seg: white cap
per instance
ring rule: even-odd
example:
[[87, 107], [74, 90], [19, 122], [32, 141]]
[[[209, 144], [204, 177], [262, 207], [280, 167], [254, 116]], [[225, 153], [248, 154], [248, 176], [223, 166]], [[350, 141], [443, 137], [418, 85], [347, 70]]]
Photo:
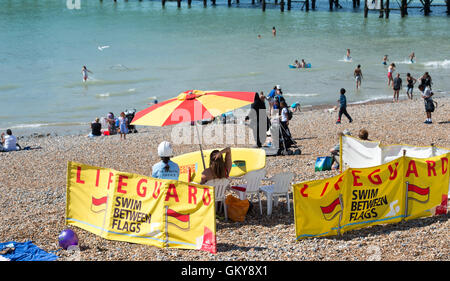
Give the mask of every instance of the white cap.
[[161, 157], [172, 157], [173, 155], [173, 151], [171, 143], [166, 141], [164, 141], [160, 143], [158, 147], [158, 155]]
[[276, 85], [277, 90], [278, 89], [281, 89], [281, 86], [280, 85]]

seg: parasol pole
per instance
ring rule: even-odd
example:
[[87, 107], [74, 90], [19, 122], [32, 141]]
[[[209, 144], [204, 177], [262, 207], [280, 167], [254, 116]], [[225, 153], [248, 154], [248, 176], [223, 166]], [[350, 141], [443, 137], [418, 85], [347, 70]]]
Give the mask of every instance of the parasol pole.
[[206, 169], [206, 168], [203, 152], [201, 144], [201, 140], [198, 128], [198, 125], [196, 121], [195, 120], [195, 125], [197, 132], [197, 134], [199, 142], [200, 149], [202, 161], [204, 170]]

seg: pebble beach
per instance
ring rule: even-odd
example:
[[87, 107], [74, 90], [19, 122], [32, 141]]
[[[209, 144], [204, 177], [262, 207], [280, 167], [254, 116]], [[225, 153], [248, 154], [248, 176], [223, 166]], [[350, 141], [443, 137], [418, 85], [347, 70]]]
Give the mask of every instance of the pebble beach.
[[[269, 218], [266, 214], [266, 200], [263, 195], [263, 216], [260, 215], [257, 201], [253, 202], [254, 208], [248, 213], [244, 222], [232, 222], [217, 218], [217, 255], [197, 250], [164, 249], [138, 244], [107, 240], [82, 229], [71, 227], [78, 234], [80, 251], [77, 259], [84, 261], [308, 261], [365, 261], [370, 260], [393, 261], [449, 261], [450, 257], [448, 214], [418, 219], [402, 223], [378, 226], [347, 232], [340, 236], [296, 240], [291, 196], [291, 212], [287, 212], [286, 199], [282, 199]], [[60, 250], [58, 243], [58, 234], [65, 228], [66, 178], [67, 161], [73, 161], [133, 173], [150, 176], [152, 165], [159, 161], [157, 145], [170, 136], [171, 127], [155, 128], [140, 127], [138, 134], [128, 134], [126, 140], [121, 140], [119, 135], [91, 139], [87, 137], [89, 127], [84, 135], [62, 136], [22, 136], [19, 140], [21, 147], [30, 146], [30, 150], [5, 153], [0, 153], [0, 232], [1, 242], [13, 241], [20, 242], [30, 241], [46, 251], [55, 253], [60, 261], [75, 259], [68, 251]], [[289, 125], [292, 134], [302, 152], [298, 155], [267, 157], [266, 162], [267, 178], [282, 171], [292, 171], [295, 175], [294, 181], [299, 182], [335, 176], [339, 171], [313, 172], [316, 157], [329, 156], [329, 151], [338, 141], [338, 133], [348, 129], [354, 136], [362, 128], [368, 129], [370, 140], [379, 140], [384, 144], [407, 144], [421, 146], [434, 145], [450, 149], [450, 97], [444, 96], [433, 98], [439, 104], [432, 116], [433, 124], [424, 124], [425, 116], [423, 100], [416, 95], [415, 100], [402, 100], [398, 103], [384, 102], [350, 105], [347, 110], [354, 120], [351, 124], [344, 116], [341, 124], [336, 124], [337, 112], [328, 111], [326, 106], [307, 109], [295, 114]], [[176, 155], [198, 150], [198, 145], [174, 145], [174, 151]], [[230, 147], [252, 147], [252, 143]], [[218, 148], [212, 145], [204, 145], [204, 149]]]

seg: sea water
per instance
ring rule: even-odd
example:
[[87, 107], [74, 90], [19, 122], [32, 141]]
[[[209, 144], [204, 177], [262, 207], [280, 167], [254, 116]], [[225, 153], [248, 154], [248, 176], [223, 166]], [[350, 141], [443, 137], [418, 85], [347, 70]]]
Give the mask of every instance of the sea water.
[[[398, 12], [391, 12], [389, 19], [380, 19], [377, 12], [371, 12], [365, 20], [361, 8], [353, 11], [351, 1], [341, 1], [342, 9], [329, 13], [327, 1], [319, 1], [317, 11], [303, 12], [299, 3], [295, 3], [291, 11], [280, 12], [279, 7], [270, 2], [263, 13], [259, 4], [241, 3], [229, 8], [225, 1], [204, 9], [202, 1], [195, 1], [189, 9], [185, 0], [179, 10], [175, 2], [167, 2], [163, 9], [160, 1], [79, 1], [79, 7], [70, 6], [66, 0], [18, 1], [0, 0], [0, 131], [10, 127], [18, 134], [27, 130], [38, 132], [45, 129], [66, 133], [89, 132], [88, 123], [113, 111], [116, 116], [128, 109], [141, 110], [151, 105], [155, 100], [162, 101], [189, 89], [269, 92], [277, 83], [281, 86], [288, 103], [299, 102], [304, 106], [324, 104], [336, 105], [340, 88], [346, 88], [348, 102], [353, 103], [392, 98], [392, 89], [387, 87], [387, 67], [381, 64], [383, 56], [387, 54], [390, 62], [394, 62], [404, 82], [408, 71], [417, 79], [427, 70], [433, 78], [433, 89], [437, 95], [446, 95], [450, 88], [450, 20], [445, 14], [445, 9], [432, 8], [432, 16], [425, 17], [416, 10], [410, 10], [407, 17], [401, 18]], [[361, 89], [356, 90], [353, 71], [359, 63], [364, 77]], [[313, 64], [311, 69], [292, 69], [287, 66], [297, 59]], [[88, 82], [82, 82], [81, 69], [84, 64], [91, 71]], [[413, 50], [416, 55], [416, 63], [409, 63], [408, 56]], [[344, 59], [347, 48], [351, 50], [351, 62]], [[276, 38], [271, 33], [275, 25], [277, 31]]]

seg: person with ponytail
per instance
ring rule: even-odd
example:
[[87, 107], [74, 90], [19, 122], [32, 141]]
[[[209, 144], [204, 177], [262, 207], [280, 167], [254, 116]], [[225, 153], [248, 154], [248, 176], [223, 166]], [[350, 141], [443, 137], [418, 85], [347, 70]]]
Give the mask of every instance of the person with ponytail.
[[173, 156], [173, 150], [171, 145], [168, 141], [164, 141], [158, 145], [158, 154], [161, 158], [161, 161], [152, 166], [152, 176], [153, 178], [178, 180], [180, 171], [178, 164], [177, 164], [169, 159]]
[[[205, 169], [202, 174], [201, 179], [201, 184], [204, 184], [210, 180], [220, 178], [228, 178], [232, 165], [231, 151], [230, 146], [220, 151], [216, 150], [212, 151], [210, 155], [210, 161], [209, 168]], [[222, 157], [225, 152], [225, 159]]]

